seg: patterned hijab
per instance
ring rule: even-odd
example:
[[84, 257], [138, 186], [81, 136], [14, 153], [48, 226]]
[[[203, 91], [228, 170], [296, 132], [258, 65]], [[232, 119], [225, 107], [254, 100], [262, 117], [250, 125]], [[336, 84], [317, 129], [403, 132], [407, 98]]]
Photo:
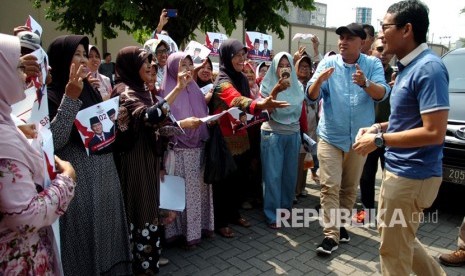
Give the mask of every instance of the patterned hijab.
[[116, 81], [117, 83], [113, 91], [112, 96], [119, 95], [125, 91], [127, 86], [132, 90], [128, 95], [130, 102], [128, 108], [134, 117], [138, 117], [145, 107], [154, 105], [155, 100], [148, 90], [139, 74], [139, 70], [147, 59], [151, 62], [152, 58], [152, 54], [149, 52], [136, 46], [129, 46], [123, 48], [118, 52], [116, 60], [116, 69], [117, 77]]
[[0, 140], [0, 159], [10, 159], [21, 163], [28, 167], [32, 174], [33, 179], [36, 184], [43, 185], [44, 177], [43, 162], [40, 153], [31, 147], [25, 137], [16, 127], [11, 118], [11, 105], [17, 103], [25, 98], [23, 81], [19, 77], [17, 68], [20, 56], [20, 43], [18, 37], [2, 34], [0, 34], [0, 132], [2, 136]]
[[248, 81], [242, 72], [239, 72], [234, 69], [232, 62], [233, 57], [241, 50], [244, 49], [247, 53], [247, 49], [242, 43], [235, 39], [226, 39], [221, 45], [219, 50], [220, 64], [219, 73], [214, 85], [214, 87], [224, 82], [231, 82], [236, 90], [240, 92], [242, 96], [250, 97], [250, 91]]
[[277, 74], [278, 65], [281, 58], [286, 56], [291, 66], [291, 71], [290, 78], [291, 84], [289, 88], [277, 94], [277, 100], [282, 101], [286, 101], [291, 105], [287, 107], [275, 109], [271, 114], [271, 118], [275, 121], [282, 124], [289, 124], [298, 122], [301, 114], [304, 97], [302, 85], [297, 78], [291, 55], [285, 52], [281, 52], [275, 55], [269, 68], [261, 84], [260, 90], [263, 97], [268, 97], [272, 90], [279, 80]]
[[[193, 116], [200, 118], [204, 117], [208, 115], [205, 98], [199, 87], [195, 81], [191, 81], [184, 90], [180, 92], [171, 106], [171, 112], [177, 120], [181, 120]], [[182, 52], [178, 52], [172, 54], [168, 57], [164, 80], [160, 93], [160, 97], [165, 97], [173, 90], [177, 83], [177, 78], [180, 60], [186, 58], [192, 59], [190, 56]], [[198, 129], [185, 129], [185, 135], [177, 136], [178, 143], [182, 146], [189, 147], [198, 147], [201, 141], [204, 141], [208, 139], [208, 133], [206, 124], [202, 124]]]
[[[259, 88], [257, 84], [256, 83], [256, 79], [255, 77], [252, 86], [251, 86], [249, 82], [250, 96], [250, 98], [255, 99], [259, 98], [260, 96]], [[251, 63], [246, 61], [244, 64], [244, 71], [247, 67], [248, 68], [254, 72], [254, 77], [255, 75], [255, 68]], [[247, 79], [247, 76], [246, 77]]]

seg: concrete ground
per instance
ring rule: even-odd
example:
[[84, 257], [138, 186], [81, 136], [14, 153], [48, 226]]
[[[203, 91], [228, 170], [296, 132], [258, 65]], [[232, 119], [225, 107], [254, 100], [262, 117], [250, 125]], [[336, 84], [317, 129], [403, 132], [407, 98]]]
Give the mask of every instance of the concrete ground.
[[[255, 209], [241, 212], [253, 224], [249, 229], [232, 225], [237, 237], [227, 239], [217, 235], [212, 239], [204, 239], [200, 245], [194, 250], [187, 250], [176, 246], [165, 249], [162, 254], [170, 260], [170, 264], [160, 269], [160, 275], [312, 275], [380, 275], [380, 269], [378, 249], [379, 245], [379, 239], [377, 229], [370, 227], [361, 228], [359, 227], [347, 227], [351, 240], [348, 244], [340, 244], [339, 249], [332, 253], [331, 257], [323, 257], [316, 255], [315, 250], [317, 246], [323, 240], [322, 229], [317, 221], [311, 222], [308, 227], [272, 229], [268, 228], [264, 221], [264, 216], [261, 210]], [[456, 249], [458, 230], [464, 216], [437, 211], [437, 222], [426, 222], [421, 225], [417, 235], [432, 256], [437, 257], [442, 253], [446, 253]], [[307, 185], [308, 197], [300, 199], [295, 208], [312, 208], [319, 203], [319, 186], [308, 177]], [[465, 267], [454, 268], [443, 267], [448, 275], [465, 275]], [[377, 187], [377, 193], [379, 190], [381, 174], [378, 174]]]

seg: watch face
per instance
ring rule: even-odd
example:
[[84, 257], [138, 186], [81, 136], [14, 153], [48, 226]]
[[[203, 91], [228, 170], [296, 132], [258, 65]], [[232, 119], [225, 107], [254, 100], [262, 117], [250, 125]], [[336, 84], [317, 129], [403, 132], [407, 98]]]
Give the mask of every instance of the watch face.
[[162, 107], [161, 107], [165, 113], [167, 113], [171, 110], [170, 109], [169, 105], [165, 102], [166, 103], [163, 103]]
[[382, 147], [384, 144], [384, 140], [382, 136], [382, 133], [378, 134], [375, 137], [374, 142], [377, 147]]

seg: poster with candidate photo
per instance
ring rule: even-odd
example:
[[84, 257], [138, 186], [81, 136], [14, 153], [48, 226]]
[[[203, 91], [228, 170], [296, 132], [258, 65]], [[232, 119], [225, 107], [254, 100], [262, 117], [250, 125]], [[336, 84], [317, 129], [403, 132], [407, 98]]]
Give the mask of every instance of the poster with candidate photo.
[[204, 59], [209, 55], [210, 51], [210, 49], [196, 41], [190, 41], [185, 50], [183, 51], [188, 54], [192, 57], [192, 59], [194, 64], [201, 64]]
[[253, 115], [245, 112], [239, 109], [229, 109], [227, 113], [229, 119], [234, 133], [242, 131], [249, 127], [269, 120], [269, 114], [266, 110], [262, 111], [259, 115]]
[[223, 41], [228, 39], [228, 38], [225, 34], [221, 33], [206, 32], [205, 46], [211, 50], [210, 55], [211, 56], [219, 56], [219, 48]]
[[119, 97], [115, 97], [84, 109], [78, 112], [74, 123], [80, 135], [88, 155], [96, 154], [106, 152], [115, 139], [115, 123], [118, 115], [119, 101]]
[[273, 48], [272, 45], [272, 37], [273, 36], [257, 32], [246, 32], [245, 41], [246, 39], [246, 46], [248, 50], [248, 54], [247, 57], [252, 60], [265, 61], [271, 61], [271, 52]]
[[[31, 145], [37, 150], [42, 153], [44, 160], [44, 165], [47, 171], [45, 179], [45, 187], [48, 187], [51, 182], [55, 177], [54, 147], [52, 135], [50, 129], [50, 123], [46, 81], [48, 70], [48, 57], [45, 51], [41, 47], [30, 54], [35, 56], [40, 67], [41, 73], [38, 77], [29, 77], [26, 79], [27, 87], [24, 92], [27, 98], [13, 105], [12, 106], [12, 114], [25, 124], [34, 124], [37, 131], [37, 138], [31, 140]], [[35, 28], [40, 28], [41, 31], [40, 24], [39, 27], [35, 26]]]

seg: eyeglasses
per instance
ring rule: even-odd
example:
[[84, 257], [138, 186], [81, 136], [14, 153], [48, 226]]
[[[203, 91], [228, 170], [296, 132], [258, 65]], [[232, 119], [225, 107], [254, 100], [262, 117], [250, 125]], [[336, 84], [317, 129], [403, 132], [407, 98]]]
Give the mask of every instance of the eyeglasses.
[[155, 53], [157, 55], [161, 55], [166, 54], [168, 53], [168, 49], [158, 49], [160, 50], [156, 50]]
[[395, 23], [389, 24], [383, 24], [381, 23], [380, 25], [383, 32], [384, 32], [391, 26], [397, 26], [399, 25]]
[[381, 53], [382, 51], [383, 53], [384, 47], [380, 46], [375, 48], [375, 49], [377, 49], [375, 50]]

